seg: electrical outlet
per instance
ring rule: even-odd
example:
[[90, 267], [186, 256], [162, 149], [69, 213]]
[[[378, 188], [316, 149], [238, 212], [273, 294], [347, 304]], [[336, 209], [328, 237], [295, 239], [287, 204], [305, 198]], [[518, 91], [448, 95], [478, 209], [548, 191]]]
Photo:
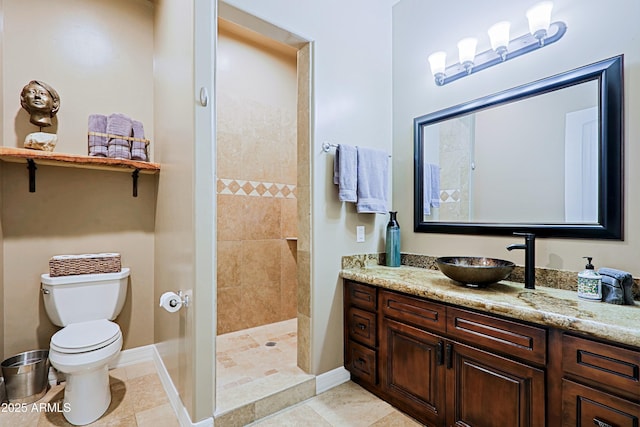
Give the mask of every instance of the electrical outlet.
[[365, 226], [361, 225], [363, 226], [357, 226], [356, 229], [356, 242], [360, 243], [365, 242]]

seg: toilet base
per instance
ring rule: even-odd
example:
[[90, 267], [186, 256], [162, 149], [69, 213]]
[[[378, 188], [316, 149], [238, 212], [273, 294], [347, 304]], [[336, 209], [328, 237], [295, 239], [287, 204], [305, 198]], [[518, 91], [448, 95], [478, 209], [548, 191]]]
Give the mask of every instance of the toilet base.
[[77, 372], [67, 376], [64, 392], [64, 409], [69, 408], [62, 413], [68, 422], [75, 425], [85, 425], [93, 422], [100, 418], [107, 410], [111, 401], [111, 393], [109, 385], [108, 365], [105, 365], [100, 368], [86, 372]]

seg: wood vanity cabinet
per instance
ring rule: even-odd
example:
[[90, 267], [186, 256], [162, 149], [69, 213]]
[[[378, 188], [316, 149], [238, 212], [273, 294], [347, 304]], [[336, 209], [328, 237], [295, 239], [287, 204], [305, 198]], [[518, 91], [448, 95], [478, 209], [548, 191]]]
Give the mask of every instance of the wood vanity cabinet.
[[351, 373], [352, 380], [428, 426], [519, 427], [557, 426], [640, 427], [640, 349], [520, 321], [515, 321], [345, 279], [344, 284], [345, 308], [345, 366]]
[[562, 367], [563, 371], [562, 388], [562, 398], [563, 426], [634, 427], [640, 426], [640, 351], [633, 349], [576, 336], [565, 333], [562, 338]]
[[[372, 292], [377, 288], [345, 280], [345, 349], [345, 367], [351, 372], [353, 380], [417, 419], [429, 426], [543, 426], [545, 422], [545, 371], [534, 365], [544, 364], [546, 353], [546, 330], [539, 328], [451, 307], [424, 299], [382, 289], [377, 289], [378, 344], [373, 347], [367, 346], [378, 358], [375, 380], [361, 373], [353, 348], [363, 343], [355, 333], [359, 327], [352, 324], [358, 322], [353, 299], [354, 294], [363, 292], [362, 285]], [[509, 350], [517, 356], [510, 357]]]
[[345, 339], [344, 356], [345, 369], [349, 370], [354, 380], [367, 388], [375, 386], [378, 382], [377, 319], [377, 295], [376, 288], [350, 281], [344, 288], [344, 335]]

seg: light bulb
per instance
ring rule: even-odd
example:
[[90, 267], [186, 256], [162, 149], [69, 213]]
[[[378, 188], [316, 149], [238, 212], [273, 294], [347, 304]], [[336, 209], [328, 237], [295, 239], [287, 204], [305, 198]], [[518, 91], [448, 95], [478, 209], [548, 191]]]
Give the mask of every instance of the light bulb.
[[444, 81], [446, 64], [446, 52], [441, 51], [431, 54], [428, 59], [430, 65], [431, 71], [440, 86]]
[[510, 22], [506, 21], [502, 21], [495, 24], [489, 28], [488, 32], [490, 39], [492, 49], [499, 55], [500, 55], [503, 61], [506, 59], [506, 56], [510, 39], [509, 40], [510, 34]]
[[463, 39], [458, 42], [459, 59], [460, 65], [461, 63], [468, 73], [471, 73], [475, 56], [476, 49], [477, 43], [477, 39], [468, 37]]
[[545, 1], [535, 5], [526, 12], [529, 25], [530, 33], [539, 40], [541, 44], [546, 36], [550, 25], [551, 17], [551, 11], [553, 7], [553, 3], [549, 1]]

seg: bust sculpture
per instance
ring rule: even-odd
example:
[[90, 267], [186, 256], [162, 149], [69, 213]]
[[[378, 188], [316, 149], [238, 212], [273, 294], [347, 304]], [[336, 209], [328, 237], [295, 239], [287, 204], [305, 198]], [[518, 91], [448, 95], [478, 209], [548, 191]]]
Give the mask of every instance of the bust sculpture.
[[[30, 115], [30, 122], [39, 127], [48, 127], [52, 125], [52, 119], [58, 111], [60, 106], [60, 98], [56, 90], [49, 85], [41, 81], [33, 80], [23, 87], [20, 97], [21, 105]], [[48, 151], [53, 151], [58, 137], [54, 134], [39, 132], [28, 134], [25, 140], [25, 147], [30, 148]]]
[[23, 88], [20, 98], [22, 107], [30, 114], [30, 122], [40, 127], [47, 127], [52, 125], [51, 119], [55, 116], [59, 109], [60, 105], [60, 99], [58, 93], [50, 86], [42, 81], [32, 80]]

